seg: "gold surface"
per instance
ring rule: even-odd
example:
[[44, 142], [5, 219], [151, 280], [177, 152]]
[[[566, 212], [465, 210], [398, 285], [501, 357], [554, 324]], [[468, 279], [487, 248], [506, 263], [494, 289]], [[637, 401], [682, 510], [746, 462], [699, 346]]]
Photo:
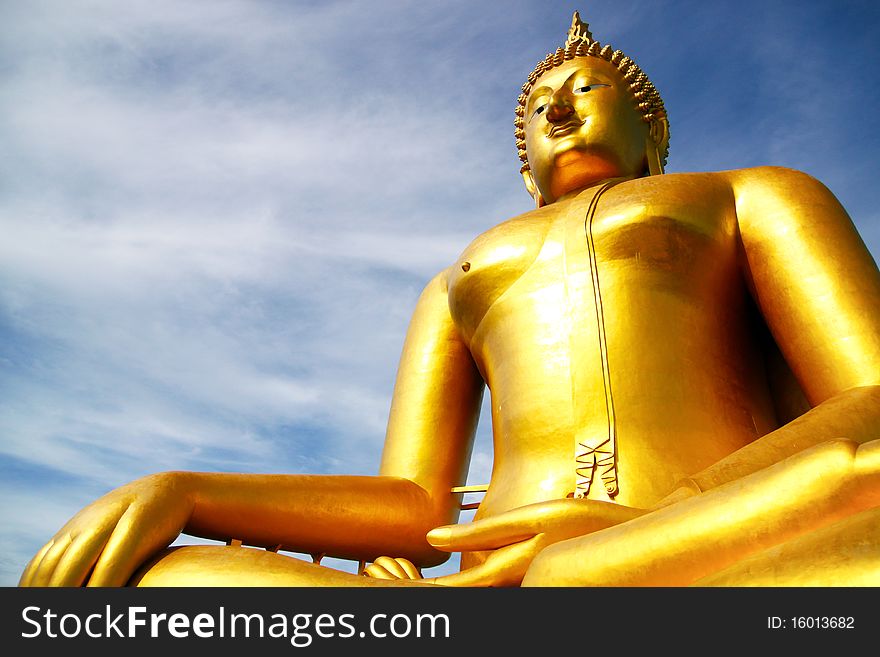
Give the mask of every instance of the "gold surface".
[[[721, 172], [660, 175], [670, 134], [661, 100], [643, 108], [645, 82], [575, 20], [573, 45], [530, 78], [517, 115], [525, 181], [537, 208], [479, 235], [450, 267], [432, 279], [418, 301], [401, 357], [379, 477], [162, 473], [118, 488], [79, 513], [34, 557], [21, 578], [21, 585], [410, 585], [880, 585], [880, 273], [843, 208], [821, 183], [798, 171], [768, 167]], [[473, 523], [456, 525], [484, 384], [491, 392], [495, 461], [490, 484]], [[361, 577], [242, 545], [165, 549], [180, 532], [251, 545], [374, 562]], [[422, 581], [418, 568], [439, 563], [452, 551], [462, 551], [462, 573]]]

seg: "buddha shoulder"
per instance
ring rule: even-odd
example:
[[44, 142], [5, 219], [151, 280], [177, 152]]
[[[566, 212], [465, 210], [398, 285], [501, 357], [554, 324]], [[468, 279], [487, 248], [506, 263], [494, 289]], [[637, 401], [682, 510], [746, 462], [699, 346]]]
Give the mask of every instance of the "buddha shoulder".
[[802, 171], [778, 166], [762, 166], [720, 172], [716, 175], [723, 178], [729, 187], [736, 208], [740, 230], [752, 235], [762, 235], [769, 238], [780, 231], [805, 229], [815, 233], [821, 224], [850, 225], [850, 220], [834, 195], [821, 181]]
[[783, 199], [787, 196], [795, 196], [803, 192], [828, 191], [824, 184], [812, 176], [802, 171], [780, 166], [758, 166], [697, 174], [673, 174], [675, 178], [699, 180], [705, 185], [716, 191], [725, 190], [733, 201], [740, 201], [746, 196], [765, 193], [778, 196]]

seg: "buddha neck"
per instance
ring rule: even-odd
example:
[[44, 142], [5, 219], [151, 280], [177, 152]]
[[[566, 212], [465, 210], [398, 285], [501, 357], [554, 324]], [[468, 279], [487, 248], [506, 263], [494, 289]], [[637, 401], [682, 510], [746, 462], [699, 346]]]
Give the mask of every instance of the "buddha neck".
[[597, 180], [585, 185], [580, 186], [557, 197], [552, 203], [556, 203], [570, 200], [592, 190], [597, 189], [609, 182], [618, 183], [637, 178], [640, 176], [626, 175], [625, 176], [613, 177]]

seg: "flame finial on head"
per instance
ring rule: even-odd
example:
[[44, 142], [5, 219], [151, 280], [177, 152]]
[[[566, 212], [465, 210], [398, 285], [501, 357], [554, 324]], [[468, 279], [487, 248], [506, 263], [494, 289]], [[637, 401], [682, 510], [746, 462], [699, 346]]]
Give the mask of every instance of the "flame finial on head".
[[578, 11], [575, 11], [572, 18], [572, 23], [567, 36], [566, 46], [579, 41], [593, 41], [592, 35], [589, 29], [589, 25], [581, 20], [580, 16]]

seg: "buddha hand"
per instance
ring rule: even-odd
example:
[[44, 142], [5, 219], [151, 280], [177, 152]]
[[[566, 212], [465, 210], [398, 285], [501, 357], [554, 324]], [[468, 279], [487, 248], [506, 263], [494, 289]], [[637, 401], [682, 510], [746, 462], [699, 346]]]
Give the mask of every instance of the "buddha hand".
[[401, 557], [395, 558], [383, 556], [378, 558], [371, 564], [365, 567], [364, 571], [364, 575], [377, 579], [384, 579], [388, 580], [401, 579], [415, 580], [422, 579], [421, 571], [409, 560]]
[[[557, 542], [597, 531], [643, 515], [646, 511], [607, 502], [582, 499], [559, 499], [528, 505], [485, 519], [466, 524], [442, 526], [430, 531], [427, 536], [428, 541], [437, 549], [450, 552], [467, 551], [492, 551], [485, 562], [456, 574], [424, 579], [428, 583], [450, 586], [516, 586], [520, 584], [531, 562], [542, 549]], [[410, 570], [398, 559], [383, 557], [367, 568], [366, 575], [383, 578], [415, 579]], [[369, 570], [378, 564], [382, 569]]]
[[80, 586], [87, 582], [87, 586], [121, 586], [126, 584], [133, 573], [151, 555], [170, 544], [180, 533], [190, 517], [193, 506], [193, 496], [182, 473], [169, 472], [147, 476], [110, 492], [77, 513], [29, 562], [20, 580], [20, 586]]

